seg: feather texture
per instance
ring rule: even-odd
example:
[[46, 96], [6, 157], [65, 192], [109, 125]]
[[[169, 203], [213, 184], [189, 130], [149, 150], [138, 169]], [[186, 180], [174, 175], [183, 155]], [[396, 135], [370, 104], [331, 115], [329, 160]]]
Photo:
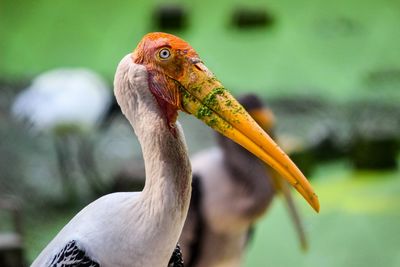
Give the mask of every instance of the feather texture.
[[52, 259], [48, 266], [49, 267], [100, 267], [100, 265], [86, 254], [86, 252], [79, 244], [77, 240], [72, 240], [65, 245]]

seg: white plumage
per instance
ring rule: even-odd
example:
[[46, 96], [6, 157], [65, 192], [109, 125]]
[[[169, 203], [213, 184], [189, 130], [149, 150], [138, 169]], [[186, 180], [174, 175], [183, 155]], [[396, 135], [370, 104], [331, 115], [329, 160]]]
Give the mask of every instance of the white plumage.
[[75, 216], [48, 245], [33, 263], [31, 267], [39, 267], [48, 266], [56, 254], [72, 241], [76, 241], [87, 257], [96, 262], [102, 267], [141, 267], [145, 266], [160, 267], [166, 267], [176, 245], [186, 217], [190, 196], [191, 170], [185, 142], [180, 126], [176, 124], [177, 136], [173, 135], [165, 122], [165, 119], [147, 85], [147, 72], [145, 67], [133, 63], [129, 54], [121, 62], [117, 70], [115, 81], [115, 92], [117, 100], [124, 114], [132, 125], [142, 147], [146, 170], [146, 184], [143, 192], [121, 193], [109, 194], [91, 203]]
[[83, 129], [91, 129], [101, 119], [111, 102], [111, 93], [103, 79], [91, 70], [83, 69], [58, 69], [49, 71], [42, 74], [35, 78], [30, 86], [18, 95], [13, 105], [12, 110], [13, 114], [30, 122], [35, 130], [42, 131], [47, 131], [63, 125], [75, 125]]
[[[97, 74], [90, 70], [82, 68], [62, 68], [45, 72], [34, 79], [31, 85], [18, 95], [12, 107], [12, 114], [28, 124], [33, 133], [46, 132], [54, 134], [54, 139], [61, 181], [64, 194], [69, 202], [76, 201], [78, 195], [75, 183], [75, 178], [72, 174], [76, 168], [73, 158], [78, 157], [79, 166], [92, 191], [97, 195], [104, 191], [104, 186], [99, 178], [100, 174], [95, 163], [93, 152], [93, 145], [89, 137], [92, 132], [104, 118], [111, 104], [111, 91], [104, 80]], [[77, 146], [78, 155], [75, 155], [73, 148]]]

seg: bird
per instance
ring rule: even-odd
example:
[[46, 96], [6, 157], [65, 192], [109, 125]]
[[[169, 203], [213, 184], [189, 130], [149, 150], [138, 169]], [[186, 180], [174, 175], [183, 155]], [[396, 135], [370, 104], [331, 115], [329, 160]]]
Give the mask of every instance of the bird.
[[[188, 214], [179, 242], [182, 248], [183, 257], [186, 267], [198, 267], [241, 266], [241, 262], [255, 224], [268, 209], [277, 192], [282, 192], [297, 230], [302, 248], [306, 248], [307, 244], [303, 228], [297, 211], [291, 197], [287, 183], [255, 156], [237, 144], [217, 132], [216, 137], [218, 146], [206, 149], [199, 152], [191, 157], [193, 175], [192, 188], [192, 196]], [[247, 94], [237, 99], [263, 129], [273, 138], [275, 118], [271, 110], [265, 107], [261, 100], [254, 94]]]
[[141, 146], [145, 166], [146, 178], [144, 189], [140, 192], [119, 192], [106, 195], [92, 202], [75, 215], [42, 251], [31, 266], [73, 266], [136, 267], [142, 266], [163, 267], [167, 266], [175, 249], [186, 218], [190, 200], [192, 175], [188, 152], [182, 129], [177, 119], [179, 110], [193, 115], [211, 127], [241, 144], [278, 170], [281, 175], [291, 182], [315, 210], [319, 212], [319, 201], [310, 184], [301, 172], [282, 150], [273, 142], [205, 65], [195, 50], [183, 39], [167, 33], [153, 32], [145, 35], [132, 53], [127, 54], [118, 64], [114, 79], [114, 93], [122, 112], [131, 124]]
[[101, 192], [103, 186], [98, 178], [98, 173], [93, 154], [93, 145], [88, 135], [98, 128], [102, 121], [106, 119], [112, 100], [111, 90], [101, 76], [89, 69], [83, 68], [57, 68], [45, 72], [37, 76], [28, 87], [21, 91], [16, 97], [12, 107], [12, 113], [16, 118], [24, 121], [29, 126], [32, 133], [48, 133], [53, 135], [62, 186], [67, 200], [72, 201], [77, 198], [77, 190], [72, 173], [74, 169], [74, 149], [77, 147], [80, 167], [92, 190], [97, 193]]

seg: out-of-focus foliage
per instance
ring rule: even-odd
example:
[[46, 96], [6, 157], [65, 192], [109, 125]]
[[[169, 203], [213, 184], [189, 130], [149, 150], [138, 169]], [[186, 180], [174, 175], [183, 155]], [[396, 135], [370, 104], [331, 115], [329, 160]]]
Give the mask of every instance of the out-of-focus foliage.
[[[331, 2], [312, 0], [294, 2], [289, 0], [253, 1], [242, 0], [233, 2], [229, 0], [207, 1], [173, 1], [186, 7], [188, 24], [185, 30], [174, 32], [188, 40], [198, 51], [208, 66], [233, 91], [257, 91], [268, 97], [284, 94], [316, 94], [337, 99], [359, 98], [368, 96], [389, 100], [399, 96], [400, 76], [400, 36], [397, 29], [400, 24], [400, 1], [383, 1], [342, 0]], [[162, 1], [119, 1], [118, 4], [111, 1], [49, 1], [25, 1], [3, 0], [0, 9], [0, 76], [10, 78], [31, 77], [47, 69], [62, 66], [83, 66], [93, 68], [106, 76], [111, 81], [117, 64], [122, 56], [132, 51], [144, 33], [157, 30], [153, 21], [154, 12], [159, 5], [169, 3]], [[275, 21], [269, 27], [236, 29], [231, 25], [232, 17], [240, 6], [265, 9]]]
[[[243, 92], [257, 92], [277, 116], [277, 135], [303, 171], [312, 179], [321, 200], [321, 216], [307, 214], [307, 228], [311, 237], [310, 253], [305, 256], [296, 251], [293, 235], [282, 229], [287, 221], [280, 206], [274, 208], [262, 223], [247, 262], [250, 267], [271, 265], [326, 266], [398, 266], [400, 262], [398, 236], [399, 206], [398, 155], [400, 140], [400, 1], [374, 1], [352, 0], [325, 1], [315, 0], [296, 1], [288, 0], [220, 0], [131, 1], [79, 0], [60, 1], [42, 0], [34, 1], [2, 0], [0, 4], [0, 79], [7, 82], [0, 82], [0, 195], [16, 195], [23, 201], [28, 257], [31, 261], [43, 247], [74, 214], [95, 196], [88, 194], [88, 185], [77, 170], [78, 160], [75, 156], [68, 171], [76, 183], [81, 199], [72, 207], [63, 204], [54, 134], [68, 135], [72, 129], [65, 125], [52, 133], [30, 134], [23, 122], [16, 122], [10, 115], [11, 106], [17, 93], [27, 86], [41, 72], [60, 67], [87, 67], [100, 73], [111, 85], [117, 64], [124, 55], [131, 52], [144, 34], [159, 29], [156, 17], [159, 12], [173, 12], [169, 15], [182, 16], [182, 30], [175, 24], [173, 32], [191, 43], [207, 65], [236, 96]], [[88, 138], [93, 148], [94, 162], [99, 164], [100, 179], [111, 188], [115, 187], [114, 175], [133, 160], [140, 162], [141, 149], [125, 119], [116, 118], [107, 129], [95, 129]], [[197, 121], [182, 114], [180, 117], [191, 153], [213, 144], [211, 130]], [[375, 168], [390, 163], [391, 172], [360, 172], [355, 169]], [[80, 144], [73, 140], [66, 145], [75, 155]], [[287, 256], [276, 252], [286, 250]]]

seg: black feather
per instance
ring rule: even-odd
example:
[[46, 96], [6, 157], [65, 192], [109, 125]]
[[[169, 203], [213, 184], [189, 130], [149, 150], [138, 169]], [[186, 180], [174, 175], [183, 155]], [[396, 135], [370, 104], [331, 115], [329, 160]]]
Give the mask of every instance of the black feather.
[[84, 249], [79, 246], [77, 241], [73, 240], [65, 245], [52, 259], [50, 263], [46, 266], [51, 267], [101, 267], [98, 263], [90, 258], [86, 253]]
[[172, 255], [168, 264], [168, 267], [184, 267], [184, 264], [181, 249], [179, 245], [180, 244], [177, 244], [175, 249]]

